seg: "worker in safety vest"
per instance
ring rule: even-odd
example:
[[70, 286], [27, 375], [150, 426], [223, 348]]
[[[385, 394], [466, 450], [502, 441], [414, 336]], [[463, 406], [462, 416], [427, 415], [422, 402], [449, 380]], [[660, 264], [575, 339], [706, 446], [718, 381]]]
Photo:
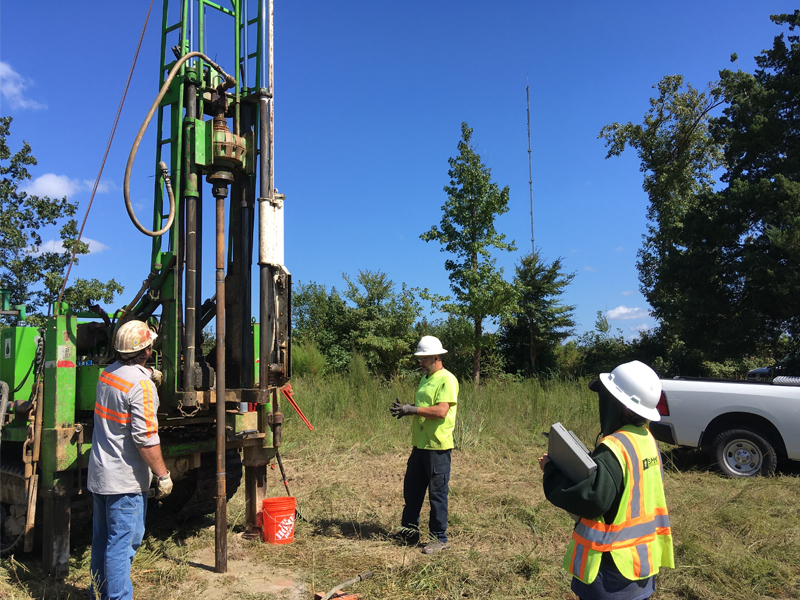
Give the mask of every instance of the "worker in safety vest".
[[655, 590], [655, 576], [661, 567], [674, 568], [673, 544], [663, 485], [663, 466], [657, 443], [646, 426], [647, 422], [661, 420], [657, 407], [661, 394], [660, 380], [652, 369], [637, 360], [619, 366], [589, 383], [589, 388], [598, 394], [602, 440], [591, 454], [598, 469], [584, 481], [576, 483], [568, 479], [545, 454], [539, 459], [545, 496], [551, 503], [580, 517], [576, 524], [563, 563], [564, 568], [573, 575], [571, 588], [581, 600], [638, 600], [649, 598]]
[[151, 356], [153, 340], [158, 336], [142, 321], [129, 321], [121, 326], [117, 332], [114, 347], [118, 354], [117, 361], [107, 367], [100, 375], [97, 387], [91, 452], [88, 467], [88, 488], [93, 496], [93, 533], [90, 570], [91, 576], [90, 594], [92, 598], [130, 600], [133, 592], [130, 574], [132, 560], [143, 539], [148, 490], [154, 475], [155, 498], [160, 499], [169, 495], [173, 486], [170, 474], [165, 465], [161, 451], [157, 415], [159, 403], [156, 387], [161, 373], [144, 365]]
[[427, 490], [430, 507], [429, 527], [432, 539], [421, 551], [426, 554], [434, 554], [448, 547], [447, 528], [449, 483], [451, 467], [451, 452], [454, 447], [453, 433], [456, 419], [459, 385], [455, 376], [443, 367], [441, 356], [446, 353], [439, 339], [433, 336], [423, 336], [419, 342], [415, 353], [421, 369], [425, 371], [415, 394], [414, 404], [402, 403], [398, 399], [390, 408], [391, 415], [399, 419], [405, 416], [412, 416], [412, 452], [408, 460], [403, 490], [405, 504], [402, 515], [401, 528], [388, 537], [401, 544], [416, 545], [420, 540], [420, 514]]

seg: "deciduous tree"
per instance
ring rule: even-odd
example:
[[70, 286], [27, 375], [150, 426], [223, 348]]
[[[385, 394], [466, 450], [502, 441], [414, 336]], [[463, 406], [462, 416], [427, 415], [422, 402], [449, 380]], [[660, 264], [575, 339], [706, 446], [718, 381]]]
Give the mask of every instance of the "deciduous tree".
[[685, 293], [673, 278], [665, 276], [669, 261], [685, 249], [684, 227], [686, 214], [698, 204], [698, 195], [712, 192], [715, 184], [712, 173], [721, 165], [722, 151], [711, 135], [709, 120], [711, 111], [721, 104], [722, 91], [717, 84], [710, 84], [705, 91], [700, 91], [685, 83], [681, 75], [666, 76], [657, 84], [658, 96], [650, 100], [650, 108], [645, 115], [643, 123], [611, 124], [602, 128], [599, 137], [605, 139], [608, 148], [607, 157], [618, 156], [629, 146], [637, 152], [641, 161], [640, 169], [644, 174], [643, 188], [648, 195], [649, 203], [647, 210], [648, 223], [643, 245], [639, 251], [637, 265], [642, 292], [654, 310], [654, 317], [668, 321], [665, 309], [676, 297]]
[[414, 323], [422, 311], [413, 292], [404, 285], [399, 293], [395, 289], [395, 285], [385, 273], [365, 270], [354, 279], [344, 273], [345, 287], [341, 295], [335, 288], [328, 292], [324, 286], [314, 283], [296, 285], [293, 294], [293, 331], [296, 342], [314, 344], [325, 356], [328, 370], [341, 371], [347, 368], [353, 354], [361, 355], [371, 373], [387, 377], [395, 375], [404, 362], [408, 361], [415, 340]]
[[324, 286], [312, 282], [308, 284], [299, 283], [293, 286], [292, 301], [292, 326], [294, 342], [314, 344], [326, 358], [328, 368], [332, 371], [340, 371], [346, 368], [352, 351], [348, 331], [347, 305], [334, 287], [329, 293]]
[[419, 237], [426, 241], [438, 241], [442, 246], [441, 250], [453, 256], [445, 261], [445, 267], [449, 274], [450, 288], [454, 297], [438, 305], [444, 311], [469, 318], [474, 327], [472, 376], [476, 384], [480, 379], [481, 345], [484, 321], [488, 318], [508, 315], [515, 306], [516, 295], [514, 289], [503, 277], [503, 269], [496, 267], [496, 260], [492, 255], [492, 250], [515, 251], [514, 242], [508, 243], [495, 227], [495, 218], [508, 211], [509, 187], [501, 188], [491, 180], [491, 170], [483, 164], [472, 144], [472, 131], [465, 122], [461, 124], [462, 138], [458, 145], [459, 155], [449, 159], [450, 184], [444, 187], [447, 196], [439, 226], [434, 226]]
[[371, 372], [387, 377], [397, 374], [402, 363], [409, 360], [410, 351], [415, 342], [414, 323], [421, 313], [421, 306], [417, 303], [414, 293], [404, 285], [399, 293], [395, 291], [395, 285], [384, 272], [361, 271], [354, 282], [349, 276], [343, 275], [347, 285], [344, 293], [345, 298], [353, 304], [348, 313], [349, 329], [353, 350], [363, 356]]
[[[648, 230], [638, 263], [642, 290], [662, 325], [662, 334], [677, 336], [690, 347], [702, 350], [706, 359], [719, 362], [774, 348], [786, 331], [796, 339], [800, 330], [800, 167], [800, 37], [781, 34], [774, 38], [773, 46], [756, 58], [757, 68], [754, 74], [731, 70], [720, 71], [720, 81], [701, 94], [674, 76], [663, 79], [642, 125], [611, 125], [600, 131], [609, 146], [609, 156], [619, 154], [628, 144], [638, 152], [650, 201]], [[800, 24], [800, 11], [771, 17], [776, 24], [789, 26], [790, 33]], [[713, 168], [724, 167], [719, 189], [712, 178]], [[720, 105], [721, 116], [710, 112]]]
[[[10, 133], [11, 117], [1, 117], [0, 122], [0, 287], [11, 290], [11, 303], [25, 305], [31, 323], [41, 324], [47, 306], [56, 300], [63, 283], [64, 273], [76, 244], [78, 244], [77, 255], [90, 252], [87, 244], [77, 242], [77, 226], [74, 216], [77, 210], [77, 203], [70, 202], [66, 197], [59, 199], [29, 195], [20, 189], [20, 185], [31, 178], [28, 168], [37, 164], [29, 143], [23, 142], [22, 148], [12, 155], [7, 140]], [[72, 286], [65, 289], [64, 299], [75, 308], [83, 308], [99, 300], [110, 303], [116, 293], [121, 293], [123, 288], [113, 279], [106, 283], [95, 280], [76, 279]], [[42, 246], [41, 229], [57, 226], [63, 251], [44, 250]]]

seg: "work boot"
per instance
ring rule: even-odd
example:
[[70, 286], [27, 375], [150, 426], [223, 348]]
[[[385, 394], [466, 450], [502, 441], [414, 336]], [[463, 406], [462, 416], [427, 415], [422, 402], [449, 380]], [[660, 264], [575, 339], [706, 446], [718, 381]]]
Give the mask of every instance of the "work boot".
[[402, 526], [399, 530], [388, 535], [389, 539], [398, 544], [411, 546], [419, 544], [419, 530], [412, 527]]
[[435, 540], [427, 545], [422, 549], [422, 553], [428, 555], [436, 554], [440, 551], [448, 548], [449, 547], [448, 543]]

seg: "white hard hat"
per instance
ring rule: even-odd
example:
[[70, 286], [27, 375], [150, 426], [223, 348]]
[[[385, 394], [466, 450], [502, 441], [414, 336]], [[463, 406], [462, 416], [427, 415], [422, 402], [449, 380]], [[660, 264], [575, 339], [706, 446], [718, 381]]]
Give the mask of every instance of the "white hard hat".
[[138, 352], [151, 345], [153, 341], [157, 338], [157, 334], [150, 329], [145, 322], [133, 320], [125, 323], [119, 328], [117, 332], [114, 346], [117, 351], [124, 354]]
[[440, 355], [448, 352], [444, 349], [439, 339], [433, 336], [423, 336], [419, 342], [414, 356], [429, 356]]
[[610, 373], [601, 373], [599, 378], [607, 390], [628, 409], [650, 421], [659, 421], [661, 417], [656, 407], [660, 399], [662, 388], [658, 375], [650, 367], [639, 361], [632, 361], [618, 366]]

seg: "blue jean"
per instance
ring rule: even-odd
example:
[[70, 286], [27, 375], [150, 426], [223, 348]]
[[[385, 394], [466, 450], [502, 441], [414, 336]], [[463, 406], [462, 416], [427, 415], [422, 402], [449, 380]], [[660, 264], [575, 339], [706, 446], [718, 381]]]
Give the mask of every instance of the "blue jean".
[[131, 563], [144, 535], [147, 500], [144, 493], [109, 495], [93, 494], [93, 534], [90, 571], [92, 576], [91, 597], [95, 599], [94, 584], [98, 586], [102, 600], [130, 600], [134, 596], [130, 577]]
[[429, 497], [430, 511], [429, 526], [432, 536], [442, 543], [447, 543], [447, 525], [449, 482], [451, 466], [451, 450], [425, 450], [414, 447], [408, 460], [404, 483], [404, 498], [405, 504], [402, 516], [402, 526], [419, 530], [419, 518], [426, 492]]

